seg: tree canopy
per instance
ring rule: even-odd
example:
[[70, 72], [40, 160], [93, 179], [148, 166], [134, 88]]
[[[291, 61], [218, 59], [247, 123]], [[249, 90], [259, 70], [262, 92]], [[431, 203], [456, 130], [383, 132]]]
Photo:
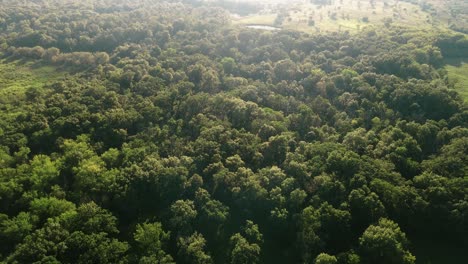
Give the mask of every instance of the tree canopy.
[[[462, 33], [414, 30], [402, 27], [367, 28], [353, 34], [346, 32], [310, 34], [291, 30], [264, 31], [236, 26], [225, 9], [196, 1], [106, 0], [74, 1], [43, 0], [24, 5], [12, 0], [5, 0], [0, 7], [0, 64], [13, 63], [55, 68], [68, 72], [62, 79], [38, 86], [19, 87], [15, 96], [4, 96], [0, 77], [0, 239], [0, 262], [11, 263], [393, 263], [415, 263], [417, 257], [411, 239], [425, 236], [466, 247], [468, 235], [468, 115], [466, 103], [450, 84], [442, 62], [454, 52], [468, 50], [468, 37]], [[460, 262], [468, 260], [466, 251]]]

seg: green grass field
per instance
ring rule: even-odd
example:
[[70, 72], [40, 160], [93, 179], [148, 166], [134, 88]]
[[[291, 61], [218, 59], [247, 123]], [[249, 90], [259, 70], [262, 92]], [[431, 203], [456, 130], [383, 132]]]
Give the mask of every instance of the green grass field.
[[31, 87], [37, 87], [39, 88], [47, 84], [57, 80], [64, 76], [65, 72], [58, 70], [55, 67], [47, 65], [42, 65], [41, 63], [32, 61], [9, 61], [5, 59], [0, 60], [0, 102], [10, 102], [21, 98], [26, 90]]
[[[279, 4], [275, 7], [266, 9], [259, 13], [243, 17], [236, 16], [233, 20], [234, 24], [243, 25], [257, 24], [273, 26], [277, 14], [281, 13], [284, 17], [284, 22], [280, 25], [275, 25], [283, 28], [312, 33], [320, 31], [325, 32], [347, 31], [352, 32], [357, 32], [368, 26], [383, 26], [387, 23], [400, 26], [416, 27], [419, 29], [425, 29], [434, 26], [429, 14], [425, 12], [417, 5], [405, 2], [387, 1], [377, 0], [372, 4], [368, 1], [345, 0], [335, 1], [330, 5], [319, 6], [312, 4], [308, 1], [293, 0], [286, 5]], [[310, 20], [314, 20], [314, 25], [309, 25]]]
[[42, 63], [31, 61], [9, 61], [4, 59], [0, 61], [0, 111], [7, 114], [3, 117], [7, 117], [13, 121], [17, 115], [23, 111], [17, 107], [18, 102], [25, 98], [25, 92], [28, 88], [33, 87], [40, 88], [47, 84], [49, 84], [64, 77], [66, 73], [65, 71], [59, 70], [55, 67], [41, 64]]
[[455, 89], [457, 90], [466, 102], [468, 102], [468, 58], [466, 59], [448, 60], [445, 68], [448, 72], [449, 82], [454, 84]]

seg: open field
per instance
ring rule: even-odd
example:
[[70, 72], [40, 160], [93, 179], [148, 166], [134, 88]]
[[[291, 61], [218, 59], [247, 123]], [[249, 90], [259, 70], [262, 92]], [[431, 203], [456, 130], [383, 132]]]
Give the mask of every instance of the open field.
[[1, 103], [12, 99], [16, 99], [22, 97], [26, 89], [32, 87], [37, 87], [39, 88], [48, 83], [50, 83], [64, 76], [65, 72], [57, 70], [55, 67], [47, 65], [47, 66], [31, 61], [24, 62], [22, 61], [14, 61], [0, 60], [0, 97]]
[[433, 27], [436, 22], [432, 20], [430, 14], [422, 10], [420, 6], [406, 2], [377, 0], [373, 1], [353, 0], [338, 0], [334, 1], [329, 5], [316, 5], [311, 3], [311, 1], [296, 0], [292, 1], [287, 4], [282, 3], [270, 4], [263, 10], [255, 14], [243, 17], [235, 16], [234, 23], [239, 25], [256, 24], [275, 26], [307, 32], [327, 32], [346, 31], [355, 32], [372, 25], [378, 26], [391, 25], [389, 24], [405, 26], [416, 27], [421, 29]]
[[51, 83], [62, 78], [66, 73], [63, 71], [58, 70], [52, 66], [47, 66], [29, 61], [25, 62], [19, 61], [14, 61], [0, 60], [0, 111], [7, 113], [9, 117], [13, 118], [22, 111], [16, 106], [25, 96], [25, 92], [28, 88], [35, 87], [40, 88], [47, 84]]
[[468, 1], [464, 0], [426, 0], [426, 3], [430, 4], [432, 9], [436, 10], [438, 19], [440, 24], [451, 28], [459, 32], [468, 32]]
[[461, 95], [464, 98], [465, 102], [468, 102], [468, 59], [466, 58], [464, 59], [448, 60], [445, 68], [448, 72], [449, 82], [453, 83], [455, 88]]

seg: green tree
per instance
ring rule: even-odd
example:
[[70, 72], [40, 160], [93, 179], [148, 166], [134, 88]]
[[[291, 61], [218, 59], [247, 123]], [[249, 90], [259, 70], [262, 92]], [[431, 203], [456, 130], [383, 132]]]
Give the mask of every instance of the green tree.
[[36, 155], [31, 162], [31, 180], [33, 183], [33, 189], [43, 191], [54, 182], [58, 181], [59, 174], [59, 170], [57, 162], [52, 161], [49, 156], [41, 155]]
[[62, 225], [53, 219], [49, 219], [42, 228], [36, 230], [24, 238], [22, 242], [16, 246], [15, 250], [6, 259], [6, 261], [12, 263], [31, 263], [38, 262], [46, 258], [57, 256], [67, 248], [65, 240], [70, 234]]
[[178, 262], [183, 263], [204, 264], [208, 264], [213, 263], [211, 256], [205, 252], [206, 241], [202, 235], [196, 232], [188, 237], [182, 237], [178, 239], [178, 245], [179, 249], [178, 254]]
[[235, 72], [237, 67], [236, 63], [234, 59], [229, 57], [226, 57], [222, 59], [221, 62], [224, 72], [227, 75], [236, 73]]
[[385, 218], [381, 218], [378, 223], [379, 224], [369, 226], [365, 231], [359, 240], [359, 250], [363, 263], [415, 263], [416, 258], [411, 253], [408, 249], [409, 242], [406, 237], [406, 235], [402, 232], [397, 224], [390, 220]]
[[350, 225], [351, 219], [351, 214], [347, 211], [333, 208], [332, 206], [325, 202], [321, 206], [319, 209], [318, 216], [320, 222], [320, 226], [317, 230], [318, 235], [324, 243], [326, 248], [333, 252], [339, 253], [345, 250], [350, 247], [351, 229]]
[[237, 233], [230, 237], [231, 248], [230, 253], [230, 264], [250, 264], [259, 263], [260, 257], [261, 249], [259, 245], [255, 243], [249, 243], [241, 234]]
[[189, 200], [178, 200], [172, 204], [170, 209], [172, 214], [170, 221], [171, 226], [172, 225], [175, 230], [177, 230], [181, 233], [190, 232], [192, 224], [197, 215], [197, 212], [195, 208], [194, 202]]
[[129, 248], [127, 243], [116, 240], [118, 239], [108, 238], [106, 233], [101, 232], [101, 233], [86, 234], [80, 231], [76, 231], [69, 235], [64, 242], [66, 244], [66, 248], [59, 259], [67, 263], [127, 263], [126, 253]]
[[135, 231], [134, 236], [134, 240], [136, 245], [136, 249], [138, 253], [137, 257], [140, 263], [151, 263], [151, 261], [156, 261], [156, 263], [173, 263], [172, 257], [163, 250], [166, 244], [170, 237], [170, 232], [165, 232], [162, 227], [161, 223], [156, 222], [154, 223], [148, 223], [138, 224]]
[[295, 63], [289, 59], [285, 59], [287, 60], [282, 60], [277, 62], [274, 67], [274, 72], [277, 79], [278, 80], [295, 80], [298, 74], [298, 69]]
[[352, 225], [358, 232], [362, 232], [365, 228], [371, 224], [376, 222], [382, 217], [386, 216], [385, 208], [376, 193], [370, 191], [366, 186], [361, 189], [352, 190], [348, 197], [348, 201], [352, 218]]
[[10, 219], [7, 218], [0, 220], [0, 235], [3, 241], [9, 241], [9, 243], [3, 244], [1, 248], [6, 248], [7, 250], [12, 248], [14, 244], [15, 245], [20, 242], [35, 229], [37, 223], [39, 219], [34, 215], [28, 212], [20, 212], [18, 215]]
[[319, 211], [311, 206], [307, 207], [301, 212], [299, 225], [300, 231], [298, 234], [297, 242], [302, 254], [302, 258], [304, 263], [308, 263], [312, 261], [313, 257], [320, 252], [323, 247], [323, 242], [318, 235], [318, 231], [321, 227]]
[[54, 197], [48, 198], [39, 198], [32, 201], [30, 205], [30, 212], [35, 215], [38, 216], [41, 221], [45, 222], [49, 218], [53, 218], [58, 216], [69, 211], [75, 211], [76, 208], [74, 204], [70, 202], [65, 200], [61, 200]]
[[320, 253], [315, 259], [314, 263], [317, 264], [334, 264], [338, 263], [338, 261], [336, 257], [331, 255], [329, 255], [325, 253]]

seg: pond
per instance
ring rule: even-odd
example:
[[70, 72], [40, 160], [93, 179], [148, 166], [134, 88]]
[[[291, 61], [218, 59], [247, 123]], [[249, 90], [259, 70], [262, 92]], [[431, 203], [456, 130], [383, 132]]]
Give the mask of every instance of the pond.
[[264, 25], [247, 25], [246, 28], [258, 29], [265, 30], [273, 31], [276, 30], [281, 30], [280, 28]]

